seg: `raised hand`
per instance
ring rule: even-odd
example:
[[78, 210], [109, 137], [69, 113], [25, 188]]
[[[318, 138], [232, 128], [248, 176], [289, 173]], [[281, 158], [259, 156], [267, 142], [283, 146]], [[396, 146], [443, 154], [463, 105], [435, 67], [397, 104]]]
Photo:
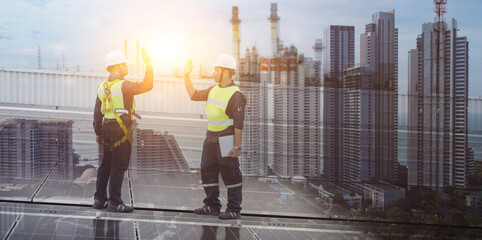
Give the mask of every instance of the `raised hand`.
[[144, 48], [142, 48], [141, 51], [142, 58], [146, 65], [147, 66], [151, 66], [152, 62], [151, 64], [151, 59], [146, 49]]
[[192, 64], [192, 60], [190, 59], [189, 59], [183, 71], [183, 75], [185, 76], [189, 76], [191, 73], [193, 68]]

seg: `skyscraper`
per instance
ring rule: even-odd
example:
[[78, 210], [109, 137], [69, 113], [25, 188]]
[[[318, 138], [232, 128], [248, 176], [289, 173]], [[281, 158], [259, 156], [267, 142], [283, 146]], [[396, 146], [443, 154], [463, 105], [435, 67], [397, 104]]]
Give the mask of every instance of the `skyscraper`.
[[326, 75], [331, 79], [337, 79], [341, 82], [343, 75], [343, 71], [349, 68], [354, 66], [355, 53], [355, 49], [354, 42], [355, 41], [354, 34], [355, 29], [354, 26], [347, 26], [331, 25], [324, 31], [325, 47], [326, 50], [323, 56], [323, 65], [324, 75]]
[[[319, 85], [321, 81], [316, 76], [317, 71], [319, 71], [319, 64], [313, 63], [312, 59], [305, 58], [303, 55], [298, 55], [297, 50], [293, 45], [289, 48], [285, 48], [281, 56], [272, 60], [271, 64], [274, 65], [274, 73], [275, 77], [274, 90], [274, 172], [281, 177], [303, 176], [308, 177], [318, 177], [320, 173], [320, 91]], [[318, 69], [312, 70], [317, 67]]]
[[267, 79], [261, 79], [260, 74], [260, 67], [258, 54], [256, 49], [253, 45], [252, 50], [246, 49], [245, 57], [240, 59], [238, 70], [239, 72], [239, 84], [241, 91], [247, 96], [247, 103], [245, 107], [245, 117], [243, 133], [242, 147], [243, 151], [240, 157], [240, 166], [242, 174], [246, 176], [264, 176], [268, 175], [268, 135], [267, 122], [268, 114], [267, 107], [268, 103], [267, 94]]
[[376, 147], [375, 143], [376, 131], [375, 107], [377, 98], [377, 92], [374, 88], [374, 73], [370, 68], [366, 67], [348, 68], [344, 73], [343, 85], [342, 124], [342, 133], [343, 153], [341, 159], [343, 159], [340, 165], [342, 175], [341, 180], [346, 186], [352, 189], [356, 189], [358, 193], [363, 192], [362, 189], [361, 181], [373, 179], [377, 177], [376, 166]]
[[324, 31], [325, 43], [325, 50], [323, 53], [323, 88], [323, 96], [324, 100], [323, 117], [323, 174], [328, 180], [337, 182], [341, 180], [342, 155], [343, 145], [341, 133], [342, 111], [342, 85], [343, 71], [354, 66], [355, 51], [354, 40], [354, 26], [334, 26], [332, 25]]
[[395, 11], [388, 12], [377, 12], [372, 15], [372, 23], [367, 24], [365, 28], [365, 33], [361, 34], [361, 38], [360, 53], [362, 66], [366, 67], [372, 71], [373, 85], [374, 94], [373, 111], [374, 126], [373, 133], [375, 137], [374, 161], [374, 175], [376, 179], [392, 183], [396, 182], [398, 178], [398, 30], [395, 26]]
[[408, 65], [417, 65], [417, 68], [410, 68], [409, 76], [412, 76], [409, 83], [412, 88], [413, 95], [409, 100], [409, 116], [411, 120], [409, 128], [412, 134], [410, 140], [414, 142], [409, 149], [408, 170], [408, 186], [424, 186], [436, 189], [450, 185], [458, 187], [468, 187], [468, 178], [473, 172], [473, 162], [472, 153], [467, 143], [468, 118], [468, 43], [467, 38], [457, 36], [457, 22], [453, 18], [448, 24], [439, 18], [433, 23], [426, 23], [422, 25], [422, 33], [417, 38], [417, 48], [410, 52], [409, 58], [412, 62]]

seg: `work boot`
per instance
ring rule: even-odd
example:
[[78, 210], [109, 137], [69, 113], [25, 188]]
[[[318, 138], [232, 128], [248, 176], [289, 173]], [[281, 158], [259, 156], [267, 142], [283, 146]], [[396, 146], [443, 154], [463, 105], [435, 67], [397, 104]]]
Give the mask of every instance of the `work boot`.
[[107, 208], [108, 204], [107, 201], [101, 201], [97, 199], [94, 199], [93, 208], [96, 209], [102, 209]]
[[132, 207], [128, 206], [127, 206], [123, 203], [122, 203], [118, 205], [114, 205], [109, 203], [108, 206], [108, 212], [113, 212], [128, 213], [133, 212], [134, 209]]
[[205, 205], [201, 208], [194, 209], [194, 213], [200, 215], [211, 215], [218, 216], [220, 212], [219, 210], [214, 209], [211, 207], [207, 205]]
[[225, 211], [227, 212], [224, 212], [220, 214], [219, 215], [219, 219], [226, 220], [235, 219], [239, 219], [241, 218], [241, 214], [239, 213], [231, 212]]

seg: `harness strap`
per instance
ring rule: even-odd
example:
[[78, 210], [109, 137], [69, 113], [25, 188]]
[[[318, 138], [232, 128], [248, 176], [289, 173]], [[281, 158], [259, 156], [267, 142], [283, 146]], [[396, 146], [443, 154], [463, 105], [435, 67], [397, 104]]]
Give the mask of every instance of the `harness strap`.
[[[116, 112], [112, 107], [111, 91], [110, 89], [114, 83], [115, 83], [121, 80], [118, 79], [114, 81], [113, 81], [108, 84], [108, 80], [107, 79], [104, 83], [104, 92], [105, 90], [104, 99], [104, 104], [103, 109], [104, 113], [108, 112], [112, 112], [114, 115], [119, 125], [123, 131], [124, 132], [124, 136], [118, 141], [114, 143], [112, 148], [111, 149], [116, 147], [120, 145], [127, 140], [132, 144], [132, 140], [131, 136], [132, 130], [132, 123], [129, 129], [127, 129], [127, 128], [122, 120]], [[110, 103], [109, 104], [110, 108], [106, 109], [106, 102]], [[133, 111], [130, 115], [132, 116], [137, 115]]]

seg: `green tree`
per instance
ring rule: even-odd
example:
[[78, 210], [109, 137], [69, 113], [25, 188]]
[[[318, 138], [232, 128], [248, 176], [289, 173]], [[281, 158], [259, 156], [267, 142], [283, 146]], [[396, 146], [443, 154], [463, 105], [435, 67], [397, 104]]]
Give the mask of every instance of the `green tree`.
[[410, 213], [406, 212], [406, 211], [399, 207], [392, 207], [386, 212], [386, 216], [388, 217], [390, 221], [401, 222], [410, 222], [412, 221], [412, 217]]

